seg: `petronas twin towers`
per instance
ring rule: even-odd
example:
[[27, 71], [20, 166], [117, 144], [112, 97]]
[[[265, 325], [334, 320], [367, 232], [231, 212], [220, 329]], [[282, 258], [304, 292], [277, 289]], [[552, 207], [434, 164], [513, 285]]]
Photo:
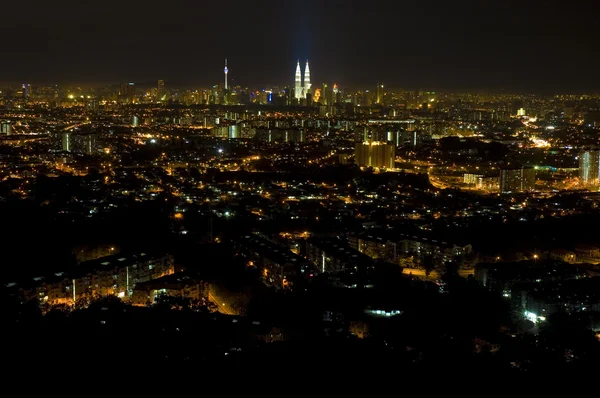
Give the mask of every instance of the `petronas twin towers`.
[[304, 72], [304, 79], [302, 79], [302, 74], [300, 65], [300, 61], [298, 60], [297, 66], [295, 74], [295, 98], [299, 100], [301, 99], [305, 99], [311, 88], [309, 64], [307, 60]]

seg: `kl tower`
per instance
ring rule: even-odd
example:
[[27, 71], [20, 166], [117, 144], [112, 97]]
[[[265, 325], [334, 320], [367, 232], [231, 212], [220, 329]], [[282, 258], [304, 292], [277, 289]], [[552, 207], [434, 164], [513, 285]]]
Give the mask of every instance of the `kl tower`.
[[225, 85], [224, 86], [226, 92], [228, 89], [228, 74], [227, 59], [225, 59], [224, 76], [225, 80], [224, 81]]

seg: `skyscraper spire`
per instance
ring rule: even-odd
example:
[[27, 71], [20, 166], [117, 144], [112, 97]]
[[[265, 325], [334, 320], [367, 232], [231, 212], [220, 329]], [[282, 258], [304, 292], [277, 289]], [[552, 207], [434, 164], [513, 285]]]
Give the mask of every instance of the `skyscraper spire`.
[[310, 92], [309, 90], [311, 89], [310, 74], [309, 64], [308, 60], [307, 60], [304, 72], [304, 87], [303, 97], [307, 97], [305, 96]]
[[300, 66], [300, 62], [298, 59], [295, 75], [295, 99], [299, 99], [303, 98], [302, 79], [302, 75]]
[[228, 88], [228, 71], [227, 62], [227, 58], [225, 58], [225, 68], [224, 66], [225, 81], [224, 79], [225, 84], [224, 87], [226, 91]]

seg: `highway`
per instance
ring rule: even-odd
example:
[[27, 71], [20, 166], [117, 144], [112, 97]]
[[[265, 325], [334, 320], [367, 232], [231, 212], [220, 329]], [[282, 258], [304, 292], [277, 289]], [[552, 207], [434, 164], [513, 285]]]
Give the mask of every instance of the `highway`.
[[453, 188], [448, 184], [447, 184], [442, 181], [437, 177], [432, 175], [433, 174], [429, 174], [429, 180], [432, 186], [433, 185], [435, 188], [440, 189], [444, 189]]
[[228, 315], [238, 315], [235, 311], [228, 306], [223, 300], [219, 300], [211, 293], [213, 292], [209, 292], [209, 300], [215, 304], [216, 305], [219, 312]]
[[76, 128], [80, 127], [87, 124], [90, 124], [90, 122], [82, 122], [84, 123], [79, 123], [68, 126], [64, 128], [64, 131], [69, 131]]

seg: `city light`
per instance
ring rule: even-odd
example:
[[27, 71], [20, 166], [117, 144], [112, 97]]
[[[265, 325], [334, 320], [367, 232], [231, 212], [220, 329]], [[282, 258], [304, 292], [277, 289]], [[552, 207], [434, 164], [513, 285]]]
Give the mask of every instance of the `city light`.
[[[182, 368], [209, 379], [213, 372], [235, 380], [249, 371], [273, 390], [271, 380], [305, 383], [323, 374], [325, 383], [338, 385], [373, 379], [386, 384], [391, 369], [399, 377], [441, 369], [465, 381], [498, 378], [503, 368], [516, 375], [548, 375], [548, 369], [581, 375], [599, 361], [597, 313], [600, 309], [600, 84], [597, 75], [600, 53], [593, 33], [600, 5], [551, 7], [522, 2], [514, 12], [500, 12], [492, 2], [478, 2], [476, 10], [458, 1], [438, 11], [405, 2], [361, 3], [359, 7], [316, 7], [308, 2], [267, 7], [213, 2], [188, 2], [183, 9], [168, 1], [159, 7], [119, 7], [116, 20], [109, 4], [82, 2], [73, 10], [24, 2], [6, 2], [0, 92], [0, 209], [3, 231], [3, 331], [11, 345], [3, 354], [8, 368], [59, 372], [55, 380], [79, 381], [74, 369], [115, 384], [138, 368], [159, 374], [153, 382], [185, 381]], [[359, 374], [347, 382], [330, 376]], [[94, 365], [110, 363], [110, 374]], [[429, 383], [418, 388], [433, 396]]]
[[551, 144], [549, 142], [542, 139], [534, 138], [533, 138], [530, 140], [534, 143], [535, 147], [542, 148], [546, 148], [551, 146]]

